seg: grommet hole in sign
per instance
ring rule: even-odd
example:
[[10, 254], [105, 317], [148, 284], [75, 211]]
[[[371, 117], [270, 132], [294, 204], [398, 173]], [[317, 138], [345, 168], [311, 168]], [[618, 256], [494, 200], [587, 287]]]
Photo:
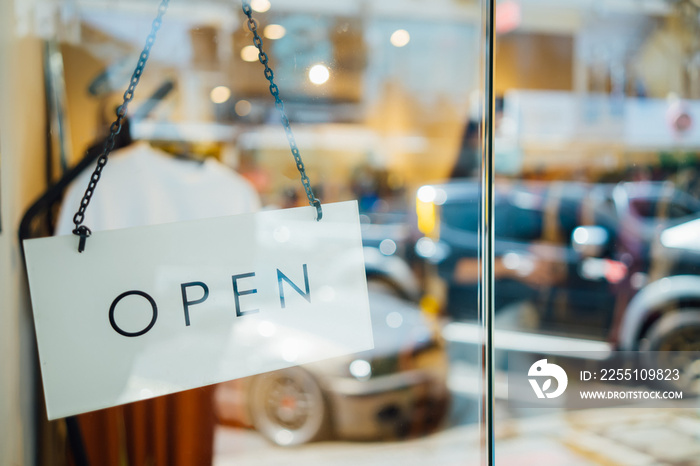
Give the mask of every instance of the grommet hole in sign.
[[[92, 232], [81, 222], [101, 175], [110, 177], [99, 169], [75, 216], [75, 231], [85, 251], [78, 252], [73, 235], [25, 240], [24, 245], [48, 417], [54, 419], [287, 367], [371, 349], [373, 345], [358, 209], [356, 201], [319, 205], [303, 171], [302, 179], [311, 206], [124, 229]], [[98, 166], [104, 168], [110, 149], [109, 136]], [[127, 98], [134, 98], [132, 87], [116, 117], [126, 115]], [[290, 144], [295, 159], [299, 152], [291, 135]], [[138, 61], [143, 70], [147, 54]], [[165, 0], [159, 10], [159, 19], [164, 11]], [[292, 130], [284, 124], [288, 139]]]

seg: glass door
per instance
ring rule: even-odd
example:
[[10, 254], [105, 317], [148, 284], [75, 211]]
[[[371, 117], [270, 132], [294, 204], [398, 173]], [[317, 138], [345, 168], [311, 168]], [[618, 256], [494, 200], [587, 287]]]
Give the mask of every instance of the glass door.
[[685, 427], [697, 422], [697, 353], [700, 334], [694, 285], [699, 272], [695, 242], [698, 219], [698, 97], [698, 6], [696, 1], [570, 5], [527, 1], [499, 3], [504, 15], [512, 8], [520, 18], [497, 36], [495, 88], [501, 106], [496, 120], [495, 247], [496, 432], [517, 432], [512, 436], [496, 437], [496, 456], [501, 464], [517, 463], [519, 458], [537, 456], [540, 464], [676, 464], [695, 460], [699, 447], [696, 436]]
[[[171, 1], [102, 178], [117, 177], [118, 166], [139, 151], [155, 152], [193, 174], [212, 166], [234, 173], [252, 196], [246, 206], [267, 211], [308, 205], [271, 87], [272, 75], [314, 193], [324, 203], [358, 200], [374, 346], [371, 350], [70, 417], [67, 454], [78, 464], [297, 464], [357, 464], [364, 461], [386, 464], [486, 464], [486, 444], [492, 446], [491, 404], [484, 402], [490, 377], [485, 310], [494, 291], [481, 278], [494, 264], [484, 255], [484, 222], [494, 225], [481, 206], [491, 184], [492, 138], [494, 107], [489, 40], [493, 31], [493, 1], [250, 1], [251, 23], [237, 2]], [[34, 41], [46, 41], [47, 95], [62, 96], [51, 102], [46, 160], [49, 185], [56, 183], [81, 162], [91, 171], [85, 155], [101, 150], [158, 8], [158, 2], [54, 2], [48, 15], [39, 1], [14, 12], [29, 28], [19, 32]], [[112, 213], [109, 220], [93, 219], [93, 231], [190, 219], [167, 193], [168, 173], [143, 177], [136, 168], [129, 180], [129, 195], [106, 197]], [[26, 236], [71, 234], [74, 194], [85, 189], [73, 186], [45, 213], [47, 221]], [[37, 448], [47, 465], [55, 455], [46, 446], [62, 428], [62, 421], [44, 422]], [[208, 206], [237, 203], [212, 189]], [[255, 330], [274, 344], [275, 325], [270, 322]], [[253, 32], [261, 39], [264, 55], [256, 45]]]

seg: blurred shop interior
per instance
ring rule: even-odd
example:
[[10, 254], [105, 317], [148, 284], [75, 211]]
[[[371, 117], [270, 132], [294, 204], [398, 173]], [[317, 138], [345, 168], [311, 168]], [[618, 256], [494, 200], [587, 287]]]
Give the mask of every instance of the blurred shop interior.
[[[505, 329], [602, 342], [616, 349], [624, 337], [614, 329], [626, 326], [625, 310], [646, 284], [675, 273], [674, 265], [654, 259], [662, 229], [700, 217], [700, 3], [696, 0], [500, 0], [496, 8], [495, 91], [496, 95], [495, 182], [513, 197], [513, 209], [541, 209], [534, 234], [510, 242], [553, 243], [572, 246], [574, 229], [592, 236], [611, 216], [612, 230], [626, 234], [618, 219], [620, 196], [642, 192], [638, 215], [652, 219], [641, 252], [615, 250], [616, 242], [593, 245], [614, 252], [578, 253], [586, 259], [565, 265], [604, 284], [597, 313], [568, 311], [570, 303], [599, 292], [587, 285], [572, 290], [536, 279], [564, 273], [557, 265], [534, 273], [519, 247], [505, 244], [495, 252], [508, 277], [501, 296], [543, 305], [497, 321]], [[454, 349], [465, 327], [449, 327], [450, 323], [476, 320], [478, 269], [458, 260], [458, 254], [477, 258], [478, 195], [453, 180], [466, 179], [478, 186], [481, 163], [483, 98], [482, 3], [477, 0], [388, 0], [382, 1], [252, 0], [252, 6], [313, 190], [323, 203], [358, 199], [371, 281], [408, 303], [448, 349], [449, 368], [440, 383], [451, 390], [455, 385], [452, 368], [474, 358]], [[84, 0], [15, 0], [0, 4], [0, 189], [0, 339], [5, 357], [0, 364], [0, 464], [70, 464], [75, 461], [65, 427], [44, 417], [31, 310], [17, 231], [25, 238], [55, 235], [65, 188], [35, 204], [80, 163], [90, 167], [102, 147], [156, 11], [156, 2]], [[264, 210], [308, 205], [254, 42], [237, 2], [172, 0], [128, 114], [128, 125], [116, 149], [142, 142], [186, 164], [213, 160], [242, 176], [254, 190]], [[95, 464], [189, 464], [227, 452], [235, 462], [242, 441], [228, 430], [224, 438], [213, 429], [227, 419], [241, 387], [196, 391], [142, 408], [83, 419], [84, 439]], [[390, 439], [416, 437], [457, 426], [476, 425], [478, 408], [464, 408], [457, 390], [448, 409], [438, 395], [427, 404], [440, 418], [414, 421], [383, 407], [383, 415], [404, 424], [391, 429]], [[466, 219], [462, 211], [447, 211], [466, 197], [475, 214], [455, 229], [474, 232], [471, 249], [447, 237], [451, 214]], [[685, 196], [677, 216], [664, 202], [642, 201], [656, 187]], [[573, 224], [553, 220], [568, 197], [577, 198]], [[526, 231], [528, 221], [498, 216], [496, 229]], [[306, 443], [276, 433], [265, 435], [276, 444]], [[667, 342], [656, 331], [645, 340], [657, 350]], [[684, 275], [700, 275], [700, 261], [684, 264]], [[595, 201], [607, 210], [581, 218]], [[142, 445], [129, 431], [140, 432], [156, 447]], [[697, 227], [681, 239], [683, 243], [700, 238]], [[414, 355], [419, 368], [417, 350], [400, 347], [396, 353]], [[255, 421], [238, 419], [227, 425], [250, 427]], [[470, 283], [468, 287], [452, 287], [451, 279]], [[201, 408], [217, 399], [218, 408]], [[166, 429], [167, 422], [188, 427]], [[654, 329], [649, 319], [639, 326]], [[696, 244], [687, 254], [700, 254]]]

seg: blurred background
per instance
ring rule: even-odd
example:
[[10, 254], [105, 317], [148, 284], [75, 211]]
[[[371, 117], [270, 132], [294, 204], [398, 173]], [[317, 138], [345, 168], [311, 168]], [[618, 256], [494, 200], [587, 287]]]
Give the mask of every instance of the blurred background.
[[[1, 286], [0, 329], [5, 357], [1, 364], [1, 464], [81, 464], [81, 451], [92, 464], [358, 464], [478, 464], [481, 446], [478, 423], [481, 399], [478, 313], [480, 205], [483, 110], [483, 2], [476, 0], [388, 0], [382, 1], [252, 0], [251, 6], [315, 194], [324, 203], [354, 199], [359, 202], [375, 343], [373, 351], [78, 416], [82, 442], [76, 443], [62, 421], [46, 422], [21, 252], [16, 239], [55, 234], [67, 185], [95, 161], [157, 11], [157, 2], [82, 0], [5, 1], [0, 7], [2, 50], [0, 57]], [[693, 397], [648, 409], [626, 401], [581, 411], [563, 397], [550, 409], [522, 407], [507, 389], [508, 361], [515, 357], [525, 365], [545, 357], [577, 370], [601, 368], [612, 351], [700, 352], [700, 4], [695, 0], [501, 0], [496, 5], [495, 217], [496, 431], [498, 464], [694, 464], [700, 456], [700, 417]], [[141, 143], [168, 155], [174, 163], [194, 168], [212, 162], [242, 176], [257, 194], [262, 210], [306, 205], [306, 197], [239, 2], [172, 0], [113, 155]], [[688, 393], [697, 393], [700, 367], [694, 356], [673, 360], [686, 376]]]

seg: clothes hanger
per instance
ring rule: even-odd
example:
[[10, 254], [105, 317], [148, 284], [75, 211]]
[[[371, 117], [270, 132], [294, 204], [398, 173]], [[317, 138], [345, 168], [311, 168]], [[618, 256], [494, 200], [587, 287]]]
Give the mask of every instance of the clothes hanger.
[[[65, 172], [58, 181], [49, 187], [26, 211], [20, 223], [18, 234], [21, 243], [24, 239], [53, 235], [53, 225], [49, 225], [46, 219], [50, 217], [61, 201], [68, 186], [87, 168], [92, 166], [103, 150], [103, 140], [88, 148], [84, 156], [76, 165]], [[173, 80], [166, 80], [145, 100], [133, 114], [135, 119], [146, 118], [154, 109], [174, 88]], [[122, 122], [122, 128], [115, 140], [114, 150], [126, 147], [133, 143], [130, 130], [130, 119], [126, 116]], [[49, 159], [51, 155], [51, 141], [47, 139], [47, 152]], [[47, 130], [47, 138], [51, 137]]]
[[[102, 143], [91, 146], [87, 151], [85, 155], [75, 166], [64, 173], [58, 181], [47, 189], [27, 210], [21, 220], [18, 232], [20, 243], [25, 239], [43, 236], [52, 234], [52, 231], [44, 231], [53, 228], [42, 224], [41, 219], [55, 208], [60, 203], [67, 188], [84, 170], [92, 165], [102, 152]], [[115, 150], [130, 145], [133, 141], [130, 134], [128, 119], [124, 118], [122, 128], [115, 140]]]

